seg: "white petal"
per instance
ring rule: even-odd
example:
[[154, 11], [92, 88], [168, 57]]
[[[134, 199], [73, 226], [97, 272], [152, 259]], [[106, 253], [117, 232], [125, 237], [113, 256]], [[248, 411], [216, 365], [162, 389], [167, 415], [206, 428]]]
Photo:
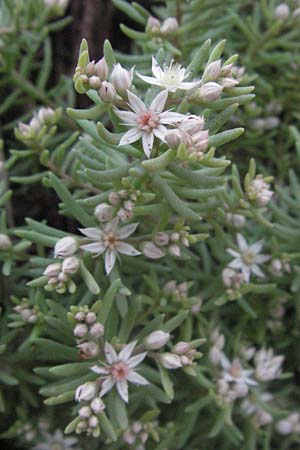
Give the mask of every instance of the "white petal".
[[165, 142], [165, 138], [164, 138], [166, 134], [167, 134], [169, 130], [164, 126], [163, 125], [159, 125], [158, 127], [153, 130], [154, 135], [163, 142]]
[[125, 120], [125, 124], [134, 125], [138, 124], [137, 123], [137, 117], [135, 113], [130, 111], [124, 111], [116, 109], [114, 109], [115, 114], [119, 116], [124, 122]]
[[116, 252], [113, 250], [107, 250], [105, 254], [105, 269], [108, 276], [109, 274], [113, 268], [116, 260]]
[[126, 255], [132, 256], [136, 256], [140, 255], [142, 254], [131, 245], [127, 243], [123, 242], [119, 242], [116, 246], [116, 250], [120, 253]]
[[154, 56], [152, 56], [152, 72], [155, 77], [159, 79], [160, 79], [163, 73], [163, 72]]
[[125, 402], [128, 403], [128, 385], [126, 380], [120, 380], [119, 382], [118, 380], [116, 384], [117, 388], [117, 389], [120, 395]]
[[235, 269], [239, 269], [244, 266], [243, 265], [242, 261], [239, 259], [237, 258], [233, 260], [228, 264], [228, 267]]
[[136, 372], [132, 370], [130, 370], [126, 377], [128, 381], [129, 381], [134, 384], [141, 385], [146, 385], [150, 383], [144, 378], [144, 377], [140, 375]]
[[162, 85], [160, 81], [153, 77], [141, 75], [142, 74], [137, 73], [137, 74], [139, 77], [140, 78], [147, 83], [154, 85], [160, 86]]
[[129, 359], [137, 343], [137, 340], [126, 345], [125, 346], [121, 351], [119, 354], [119, 359], [125, 362]]
[[134, 223], [127, 225], [123, 227], [118, 230], [117, 234], [120, 239], [125, 239], [134, 233], [139, 224], [139, 221], [138, 223]]
[[170, 111], [166, 111], [159, 114], [160, 122], [160, 123], [165, 124], [175, 124], [181, 122], [185, 117], [185, 116], [179, 113], [174, 112]]
[[142, 138], [143, 148], [144, 152], [149, 159], [150, 157], [153, 146], [154, 139], [154, 135], [153, 132], [149, 133], [144, 132], [143, 134], [142, 132]]
[[241, 254], [236, 251], [235, 251], [232, 249], [228, 248], [227, 250], [226, 248], [227, 253], [228, 253], [232, 256], [236, 258], [240, 258]]
[[89, 238], [94, 240], [98, 240], [102, 238], [103, 234], [103, 232], [98, 228], [85, 228], [83, 229], [79, 229], [80, 232]]
[[130, 358], [127, 362], [128, 367], [133, 368], [140, 364], [143, 361], [147, 354], [147, 352], [143, 352], [145, 353], [141, 353]]
[[118, 226], [119, 222], [119, 218], [117, 217], [115, 217], [104, 225], [104, 230], [106, 234], [108, 233], [115, 232]]
[[94, 253], [100, 255], [105, 251], [105, 248], [102, 243], [98, 242], [93, 242], [95, 243], [92, 243], [80, 246], [80, 248], [91, 253]]
[[107, 342], [106, 342], [104, 347], [105, 357], [108, 363], [111, 364], [117, 361], [118, 361], [118, 356], [116, 352], [112, 346], [112, 345]]
[[255, 263], [256, 262], [260, 264], [270, 260], [271, 256], [269, 255], [257, 255], [255, 259]]
[[157, 113], [161, 113], [163, 110], [168, 97], [168, 91], [166, 90], [164, 90], [158, 94], [153, 100], [150, 105], [150, 107], [149, 109]]
[[135, 142], [141, 138], [142, 134], [143, 134], [141, 130], [135, 127], [125, 133], [122, 137], [118, 145], [120, 146], [125, 145], [131, 144], [131, 143]]
[[115, 380], [111, 377], [107, 377], [103, 382], [101, 386], [100, 397], [104, 396], [107, 392], [111, 390], [115, 384]]
[[237, 233], [236, 238], [237, 238], [237, 242], [240, 249], [242, 251], [248, 250], [248, 245], [244, 237], [239, 233]]
[[97, 365], [94, 366], [93, 367], [92, 365], [91, 370], [94, 372], [98, 374], [107, 375], [109, 372], [107, 368], [97, 366]]
[[242, 268], [242, 272], [244, 276], [246, 284], [247, 283], [249, 283], [250, 279], [251, 272], [249, 267], [248, 267], [244, 265]]
[[182, 90], [189, 90], [194, 88], [198, 86], [201, 82], [200, 79], [199, 81], [193, 82], [183, 82], [179, 84], [178, 88]]
[[147, 108], [143, 101], [137, 96], [130, 91], [127, 91], [130, 105], [134, 111], [138, 114], [142, 113], [147, 111]]
[[263, 246], [264, 241], [262, 240], [260, 240], [249, 247], [250, 250], [255, 253], [259, 253], [261, 250]]
[[261, 270], [258, 265], [255, 264], [251, 266], [251, 269], [253, 273], [259, 277], [264, 278], [265, 276], [263, 272]]

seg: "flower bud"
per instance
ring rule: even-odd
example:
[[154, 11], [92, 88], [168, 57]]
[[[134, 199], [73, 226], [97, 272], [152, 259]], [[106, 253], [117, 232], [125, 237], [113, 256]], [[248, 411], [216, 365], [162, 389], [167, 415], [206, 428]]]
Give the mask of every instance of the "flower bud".
[[145, 347], [150, 350], [156, 350], [164, 346], [168, 341], [170, 337], [170, 334], [166, 332], [159, 330], [157, 330], [148, 335], [145, 339], [144, 342]]
[[95, 313], [93, 312], [88, 312], [85, 319], [85, 322], [91, 325], [95, 323], [97, 318]]
[[220, 80], [221, 87], [222, 86], [224, 88], [230, 88], [234, 87], [238, 84], [239, 84], [238, 80], [235, 79], [231, 77], [225, 77]]
[[279, 433], [283, 435], [287, 435], [291, 433], [293, 430], [293, 426], [288, 419], [283, 419], [276, 423], [276, 428]]
[[180, 251], [180, 247], [178, 245], [175, 244], [171, 245], [168, 249], [168, 250], [171, 256], [178, 257], [180, 257], [181, 253]]
[[183, 141], [183, 137], [181, 131], [177, 129], [172, 130], [168, 131], [165, 136], [165, 141], [170, 148], [176, 150]]
[[12, 242], [9, 236], [8, 236], [4, 234], [0, 234], [0, 251], [7, 250], [12, 246]]
[[105, 407], [105, 405], [101, 398], [97, 397], [93, 399], [90, 405], [91, 407], [91, 408], [95, 414], [99, 414], [104, 411]]
[[95, 68], [95, 73], [100, 79], [102, 81], [106, 80], [108, 75], [108, 66], [104, 56], [96, 63]]
[[115, 65], [111, 74], [111, 81], [114, 87], [118, 93], [122, 96], [126, 95], [126, 90], [131, 88], [133, 75], [133, 70], [130, 71], [130, 72], [125, 69], [119, 63]]
[[88, 327], [84, 324], [77, 324], [74, 329], [73, 332], [75, 336], [81, 338], [85, 336], [88, 332]]
[[145, 243], [142, 250], [144, 255], [149, 258], [152, 259], [158, 259], [164, 256], [165, 256], [165, 252], [158, 247], [152, 242], [151, 243], [150, 241]]
[[37, 116], [40, 122], [45, 123], [51, 123], [54, 117], [55, 113], [55, 112], [52, 108], [48, 107], [49, 108], [40, 108], [37, 114]]
[[274, 13], [274, 17], [279, 20], [287, 20], [290, 14], [290, 10], [289, 6], [285, 3], [281, 3], [275, 8]]
[[158, 232], [154, 237], [154, 239], [153, 240], [156, 245], [159, 246], [159, 247], [168, 245], [169, 241], [169, 235], [163, 232]]
[[99, 338], [103, 336], [104, 334], [105, 329], [103, 324], [99, 322], [98, 322], [93, 325], [92, 326], [89, 331], [90, 335], [95, 338]]
[[99, 423], [98, 418], [94, 415], [93, 415], [89, 418], [88, 423], [91, 428], [93, 428], [97, 427], [98, 423]]
[[175, 369], [182, 367], [182, 364], [179, 356], [175, 354], [169, 353], [164, 353], [160, 355], [160, 362], [164, 368], [172, 370]]
[[172, 17], [168, 18], [162, 23], [161, 30], [160, 30], [162, 34], [170, 34], [175, 32], [178, 28], [178, 22], [176, 18], [175, 17]]
[[89, 84], [90, 88], [94, 89], [96, 90], [100, 88], [101, 82], [100, 78], [97, 76], [91, 76], [89, 79]]
[[78, 401], [87, 401], [91, 400], [95, 397], [97, 390], [97, 384], [94, 382], [86, 382], [78, 387], [76, 390], [75, 395], [75, 400]]
[[105, 102], [109, 103], [113, 102], [116, 96], [116, 90], [113, 84], [107, 81], [103, 81], [99, 90], [99, 94], [103, 102]]
[[190, 344], [188, 342], [180, 341], [182, 342], [178, 342], [173, 348], [174, 353], [181, 355], [187, 353], [190, 349]]
[[146, 27], [146, 31], [151, 33], [156, 34], [160, 33], [161, 28], [161, 24], [159, 20], [156, 18], [152, 16], [151, 15], [148, 19]]
[[70, 256], [72, 257], [65, 258], [62, 264], [62, 271], [67, 274], [73, 274], [77, 272], [79, 268], [79, 259], [75, 256]]
[[85, 313], [81, 311], [80, 311], [76, 313], [75, 316], [75, 320], [81, 322], [85, 319]]
[[54, 250], [54, 254], [56, 258], [65, 258], [73, 255], [76, 251], [78, 247], [77, 241], [72, 237], [68, 236], [63, 238], [59, 239], [55, 246]]
[[61, 263], [54, 263], [49, 265], [48, 265], [42, 274], [50, 278], [57, 277], [61, 270]]
[[89, 62], [86, 67], [85, 70], [85, 74], [89, 76], [93, 76], [95, 73], [95, 62], [94, 60], [90, 62]]
[[91, 341], [87, 341], [82, 343], [77, 346], [82, 354], [86, 357], [88, 358], [92, 357], [96, 357], [99, 353], [99, 349], [97, 344], [96, 343]]
[[81, 419], [83, 419], [87, 418], [91, 416], [91, 410], [89, 406], [84, 406], [79, 409], [78, 414]]
[[213, 81], [218, 79], [221, 73], [221, 59], [217, 59], [219, 60], [212, 61], [210, 64], [209, 63], [205, 69], [204, 74], [204, 79], [207, 81]]
[[111, 206], [106, 203], [101, 203], [95, 208], [94, 213], [94, 214], [99, 221], [102, 222], [106, 222], [112, 219], [114, 214], [114, 210], [112, 206]]
[[215, 82], [209, 82], [202, 85], [198, 91], [201, 99], [201, 100], [208, 103], [217, 100], [220, 96], [222, 92], [223, 88], [221, 85]]
[[120, 195], [116, 192], [111, 192], [108, 197], [109, 201], [110, 202], [112, 206], [117, 206], [119, 205], [121, 200], [120, 199]]

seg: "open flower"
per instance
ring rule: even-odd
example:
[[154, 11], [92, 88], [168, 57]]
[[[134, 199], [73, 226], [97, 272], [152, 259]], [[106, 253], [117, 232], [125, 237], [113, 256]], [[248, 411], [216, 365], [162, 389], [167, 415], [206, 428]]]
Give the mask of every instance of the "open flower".
[[251, 272], [259, 277], [264, 277], [264, 273], [260, 269], [259, 265], [269, 260], [271, 256], [267, 255], [259, 254], [261, 250], [263, 245], [263, 241], [259, 241], [249, 246], [246, 241], [242, 235], [238, 233], [237, 236], [237, 241], [240, 251], [241, 252], [236, 251], [232, 249], [227, 249], [227, 252], [235, 258], [228, 264], [229, 268], [240, 270], [244, 276], [246, 283], [249, 283]]
[[163, 111], [168, 95], [168, 91], [164, 90], [157, 95], [148, 108], [141, 99], [129, 91], [128, 94], [129, 105], [133, 111], [122, 111], [115, 108], [115, 113], [126, 123], [124, 124], [133, 127], [124, 134], [119, 143], [120, 146], [130, 144], [137, 141], [142, 138], [143, 149], [145, 154], [149, 158], [153, 147], [154, 137], [156, 137], [164, 142], [164, 137], [168, 130], [164, 125], [171, 125], [181, 121], [184, 116], [183, 114], [167, 111]]
[[102, 367], [94, 366], [90, 369], [94, 372], [103, 376], [104, 381], [103, 381], [100, 393], [100, 397], [104, 396], [109, 391], [116, 385], [119, 394], [124, 401], [128, 404], [128, 382], [139, 385], [145, 385], [149, 384], [147, 380], [139, 374], [133, 369], [143, 361], [147, 354], [147, 351], [133, 356], [131, 356], [134, 349], [136, 347], [137, 341], [131, 342], [133, 343], [128, 344], [117, 354], [112, 345], [106, 342], [104, 348], [105, 356], [107, 363], [101, 363]]
[[184, 90], [188, 90], [192, 89], [196, 87], [200, 84], [200, 81], [190, 82], [183, 81], [190, 75], [186, 71], [186, 69], [179, 64], [172, 61], [168, 67], [165, 63], [162, 70], [153, 56], [152, 58], [152, 72], [155, 77], [144, 76], [138, 73], [137, 75], [144, 81], [150, 84], [159, 86], [171, 92], [175, 92], [177, 89]]
[[109, 274], [114, 266], [118, 252], [119, 253], [131, 256], [136, 256], [142, 254], [133, 247], [133, 246], [123, 241], [125, 239], [131, 235], [136, 230], [138, 223], [130, 224], [120, 228], [118, 228], [119, 218], [117, 217], [112, 220], [104, 224], [102, 228], [91, 228], [79, 229], [82, 233], [94, 242], [81, 246], [82, 249], [95, 254], [97, 256], [102, 255], [105, 251], [105, 269], [107, 274]]

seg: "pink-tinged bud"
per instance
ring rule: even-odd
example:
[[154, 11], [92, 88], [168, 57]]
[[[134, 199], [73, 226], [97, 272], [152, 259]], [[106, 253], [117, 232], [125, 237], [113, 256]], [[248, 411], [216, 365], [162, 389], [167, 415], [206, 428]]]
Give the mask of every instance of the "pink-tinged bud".
[[116, 192], [111, 192], [108, 197], [109, 201], [110, 202], [112, 206], [117, 206], [119, 205], [121, 200], [120, 199], [120, 195]]
[[99, 77], [101, 81], [107, 80], [108, 72], [108, 66], [106, 62], [105, 57], [103, 57], [96, 63], [95, 68], [95, 74]]
[[105, 405], [101, 398], [97, 397], [93, 399], [90, 405], [91, 408], [95, 414], [99, 414], [104, 411], [105, 407]]
[[223, 88], [221, 85], [215, 82], [209, 82], [202, 85], [198, 91], [201, 100], [205, 102], [211, 102], [217, 100], [220, 96], [222, 92]]
[[125, 431], [123, 434], [123, 439], [125, 443], [129, 445], [133, 445], [136, 439], [136, 437], [134, 433], [130, 431]]
[[89, 79], [89, 84], [90, 88], [97, 90], [100, 88], [101, 82], [100, 78], [97, 76], [91, 76]]
[[86, 382], [78, 387], [76, 390], [75, 395], [75, 400], [78, 401], [87, 401], [92, 400], [95, 396], [97, 392], [97, 384], [94, 382]]
[[216, 60], [207, 65], [204, 72], [204, 79], [207, 81], [214, 81], [218, 79], [221, 73], [221, 59], [217, 59], [219, 60]]
[[169, 235], [163, 232], [158, 232], [154, 237], [154, 239], [153, 240], [156, 245], [159, 246], [159, 247], [168, 245], [169, 241]]
[[165, 252], [158, 247], [152, 242], [146, 242], [144, 245], [142, 250], [144, 255], [149, 258], [152, 259], [158, 259], [165, 256]]
[[1, 250], [3, 251], [8, 250], [12, 245], [12, 241], [11, 241], [10, 237], [4, 234], [0, 234], [0, 252]]
[[123, 205], [125, 209], [129, 211], [133, 211], [134, 207], [135, 207], [135, 203], [131, 200], [128, 200], [124, 202]]
[[134, 216], [133, 215], [132, 211], [130, 211], [124, 208], [120, 208], [120, 209], [117, 214], [117, 215], [121, 221], [129, 220], [130, 219]]
[[99, 90], [99, 94], [103, 102], [109, 103], [113, 102], [116, 96], [117, 95], [116, 90], [113, 84], [107, 81], [103, 81]]
[[85, 406], [83, 407], [78, 410], [78, 414], [81, 419], [85, 419], [90, 417], [92, 413], [91, 414], [91, 410], [89, 406]]
[[245, 224], [246, 220], [244, 216], [239, 214], [237, 214], [227, 213], [226, 216], [228, 222], [232, 224], [235, 228], [239, 229], [243, 227]]
[[95, 73], [95, 62], [94, 60], [90, 62], [89, 62], [86, 67], [85, 70], [85, 74], [89, 76], [93, 76]]
[[42, 274], [50, 278], [57, 277], [61, 270], [61, 263], [53, 263], [46, 267], [46, 268]]
[[179, 356], [175, 354], [169, 353], [164, 353], [160, 355], [160, 362], [164, 368], [172, 370], [182, 367], [182, 364]]
[[38, 120], [43, 123], [51, 123], [55, 115], [55, 111], [51, 108], [49, 107], [47, 108], [40, 108], [37, 114]]
[[180, 236], [178, 232], [173, 232], [170, 237], [171, 241], [174, 242], [178, 242], [180, 238]]
[[94, 415], [93, 415], [89, 418], [88, 423], [91, 428], [93, 428], [97, 427], [99, 423], [98, 418]]
[[60, 272], [57, 277], [57, 280], [62, 283], [68, 282], [67, 281], [68, 279], [68, 275], [66, 273]]
[[143, 444], [145, 444], [148, 439], [149, 435], [146, 431], [142, 431], [144, 432], [140, 433], [140, 438]]
[[225, 77], [220, 80], [221, 87], [222, 86], [224, 88], [232, 88], [239, 84], [239, 81], [231, 77]]
[[79, 268], [80, 262], [79, 264], [79, 259], [75, 256], [70, 256], [72, 257], [65, 258], [62, 264], [62, 271], [67, 274], [73, 274], [77, 272]]
[[87, 75], [83, 74], [79, 76], [81, 77], [80, 78], [83, 84], [86, 85], [89, 83], [89, 77]]
[[87, 341], [82, 343], [77, 346], [82, 354], [86, 357], [88, 358], [92, 357], [96, 357], [99, 353], [99, 349], [97, 344], [96, 343], [91, 341]]
[[132, 68], [129, 72], [125, 69], [119, 63], [115, 65], [111, 74], [111, 81], [118, 94], [122, 96], [127, 95], [127, 90], [131, 88], [133, 75], [133, 70]]
[[114, 214], [114, 210], [112, 206], [107, 204], [108, 203], [101, 203], [95, 208], [94, 213], [94, 214], [99, 221], [102, 222], [106, 222], [112, 219]]
[[165, 141], [170, 148], [176, 150], [183, 141], [183, 137], [181, 131], [177, 129], [173, 129], [175, 130], [170, 130], [165, 136]]
[[191, 115], [182, 120], [182, 121], [179, 126], [179, 129], [191, 135], [195, 135], [197, 133], [202, 131], [204, 127], [204, 117], [202, 116]]
[[161, 30], [160, 30], [162, 34], [171, 34], [175, 32], [178, 28], [178, 22], [176, 18], [175, 17], [172, 17], [168, 18], [162, 23]]
[[148, 19], [146, 27], [146, 31], [151, 33], [156, 34], [160, 33], [161, 27], [161, 22], [156, 18], [152, 16], [151, 15]]
[[276, 430], [282, 435], [287, 435], [293, 432], [293, 425], [288, 419], [284, 419], [277, 422], [276, 426]]
[[88, 327], [84, 324], [77, 324], [74, 329], [73, 332], [75, 336], [81, 338], [85, 336], [88, 332]]
[[86, 315], [85, 322], [90, 325], [94, 324], [95, 323], [97, 318], [95, 313], [93, 312], [88, 312]]
[[274, 17], [279, 20], [287, 20], [290, 14], [290, 10], [289, 6], [285, 3], [281, 3], [275, 8], [274, 13]]
[[81, 311], [80, 311], [78, 312], [77, 312], [75, 316], [75, 320], [81, 322], [84, 320], [85, 320], [85, 313]]
[[36, 132], [40, 131], [42, 125], [38, 117], [39, 116], [35, 116], [30, 120], [29, 124], [30, 130]]
[[181, 359], [182, 366], [188, 366], [193, 364], [193, 363], [192, 359], [185, 355], [181, 355], [183, 356], [180, 356], [180, 361]]
[[180, 257], [181, 253], [180, 248], [178, 245], [174, 244], [172, 245], [168, 248], [168, 250], [170, 255], [176, 257]]
[[232, 70], [234, 66], [233, 67], [233, 63], [231, 63], [226, 65], [221, 68], [221, 74], [220, 72], [221, 77], [227, 77], [231, 75]]
[[78, 243], [77, 242], [73, 237], [68, 236], [58, 240], [58, 241], [55, 246], [54, 250], [54, 254], [56, 258], [65, 258], [73, 255], [76, 251], [78, 247]]
[[169, 280], [171, 281], [167, 282], [163, 288], [163, 290], [166, 295], [170, 295], [176, 292], [177, 288], [177, 285], [175, 280]]
[[28, 317], [28, 322], [32, 324], [36, 322], [37, 321], [37, 317], [36, 314], [31, 314], [29, 318]]
[[27, 321], [31, 315], [31, 310], [26, 308], [27, 309], [23, 309], [20, 313], [21, 316], [23, 320]]
[[21, 122], [18, 124], [18, 128], [20, 132], [24, 138], [29, 137], [31, 133], [31, 129], [30, 126]]
[[91, 326], [89, 333], [92, 337], [97, 338], [103, 337], [105, 329], [103, 324], [99, 322], [98, 322]]
[[135, 434], [139, 434], [140, 433], [142, 429], [142, 425], [141, 422], [137, 421], [135, 421], [132, 425], [132, 430]]
[[168, 341], [170, 337], [170, 334], [160, 330], [157, 330], [148, 335], [145, 339], [144, 342], [145, 347], [150, 350], [156, 350], [164, 346]]
[[174, 353], [181, 355], [187, 353], [190, 349], [190, 344], [188, 342], [180, 341], [182, 342], [178, 342], [173, 348]]

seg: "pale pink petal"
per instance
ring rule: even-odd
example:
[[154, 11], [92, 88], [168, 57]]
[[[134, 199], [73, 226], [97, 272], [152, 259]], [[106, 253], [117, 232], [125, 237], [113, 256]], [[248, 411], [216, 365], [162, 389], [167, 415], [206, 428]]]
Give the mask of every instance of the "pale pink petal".
[[249, 267], [245, 266], [242, 267], [242, 272], [244, 276], [246, 284], [247, 283], [249, 283], [250, 279], [251, 271]]
[[187, 116], [185, 116], [182, 114], [170, 111], [166, 111], [159, 114], [160, 122], [162, 124], [175, 124], [180, 122]]
[[134, 233], [137, 228], [139, 224], [140, 223], [133, 223], [123, 227], [118, 230], [117, 235], [120, 239], [125, 239]]
[[136, 125], [137, 123], [137, 117], [135, 113], [133, 112], [127, 111], [123, 111], [116, 109], [114, 109], [115, 114], [119, 117], [128, 125]]
[[115, 380], [111, 377], [107, 377], [103, 382], [101, 386], [100, 397], [104, 396], [107, 392], [111, 390], [115, 384]]
[[128, 367], [133, 368], [135, 367], [143, 361], [147, 354], [147, 352], [143, 352], [145, 353], [141, 353], [130, 358], [127, 362]]
[[143, 148], [144, 152], [149, 159], [150, 157], [153, 146], [154, 139], [154, 135], [153, 132], [149, 133], [144, 132], [143, 134], [142, 132], [142, 138]]
[[142, 131], [135, 127], [135, 128], [132, 129], [126, 132], [122, 137], [118, 145], [120, 146], [125, 145], [127, 145], [135, 142], [140, 139], [143, 133]]
[[126, 377], [128, 381], [134, 384], [141, 385], [146, 385], [150, 383], [144, 378], [144, 377], [140, 375], [136, 372], [132, 370], [130, 370]]
[[134, 341], [126, 345], [125, 346], [121, 351], [119, 354], [119, 359], [125, 362], [129, 359], [137, 343], [137, 341]]
[[136, 256], [141, 255], [141, 252], [140, 252], [133, 247], [133, 246], [127, 243], [123, 242], [119, 242], [116, 246], [116, 249], [119, 253], [130, 256]]
[[142, 74], [137, 73], [138, 77], [140, 78], [147, 83], [158, 86], [161, 86], [161, 82], [157, 79], [153, 77], [141, 75]]
[[164, 126], [163, 125], [159, 125], [158, 127], [153, 130], [154, 135], [163, 142], [165, 142], [165, 138], [164, 138], [166, 134], [167, 134], [169, 130]]
[[103, 233], [100, 229], [96, 228], [85, 228], [83, 229], [79, 229], [80, 232], [89, 238], [94, 240], [98, 240], [102, 238], [103, 234]]
[[95, 243], [92, 243], [80, 246], [80, 248], [91, 253], [94, 253], [100, 255], [105, 251], [105, 248], [102, 243], [98, 242], [93, 242]]
[[255, 253], [259, 253], [261, 250], [263, 246], [264, 241], [262, 240], [260, 240], [249, 247], [250, 250]]
[[249, 250], [248, 249], [248, 245], [244, 237], [239, 233], [237, 233], [236, 237], [238, 245], [241, 251]]
[[114, 232], [116, 231], [119, 223], [119, 218], [117, 217], [115, 217], [104, 225], [104, 229], [105, 233], [109, 233]]
[[271, 256], [269, 255], [257, 255], [255, 259], [256, 262], [260, 264], [266, 262], [270, 260]]
[[113, 268], [116, 260], [116, 252], [113, 250], [107, 250], [105, 254], [105, 269], [108, 276], [109, 274]]
[[96, 364], [95, 366], [91, 367], [91, 370], [96, 373], [98, 374], [107, 375], [109, 372], [110, 371], [106, 368], [97, 366]]
[[179, 89], [184, 90], [189, 90], [194, 88], [200, 85], [201, 84], [201, 80], [194, 82], [181, 82], [178, 87]]
[[261, 270], [258, 265], [255, 264], [251, 266], [251, 269], [253, 273], [259, 277], [264, 278], [265, 276], [263, 272]]
[[150, 105], [150, 108], [148, 108], [156, 113], [161, 113], [163, 110], [168, 97], [168, 91], [166, 90], [164, 90], [158, 94], [153, 100]]
[[118, 356], [112, 345], [110, 343], [106, 342], [104, 347], [105, 357], [108, 363], [111, 364], [117, 361], [118, 361]]
[[116, 386], [119, 393], [122, 399], [127, 403], [128, 403], [128, 385], [126, 380], [119, 380], [121, 381], [117, 381]]
[[147, 111], [147, 108], [143, 101], [137, 96], [130, 91], [129, 90], [127, 91], [128, 97], [128, 98], [131, 108], [138, 114], [142, 113]]
[[233, 250], [233, 249], [228, 248], [227, 250], [226, 248], [227, 253], [228, 253], [232, 256], [236, 258], [239, 258], [241, 256], [239, 252], [238, 254], [238, 252]]
[[240, 269], [243, 264], [241, 260], [239, 259], [235, 259], [231, 261], [228, 265], [228, 267], [235, 269]]

